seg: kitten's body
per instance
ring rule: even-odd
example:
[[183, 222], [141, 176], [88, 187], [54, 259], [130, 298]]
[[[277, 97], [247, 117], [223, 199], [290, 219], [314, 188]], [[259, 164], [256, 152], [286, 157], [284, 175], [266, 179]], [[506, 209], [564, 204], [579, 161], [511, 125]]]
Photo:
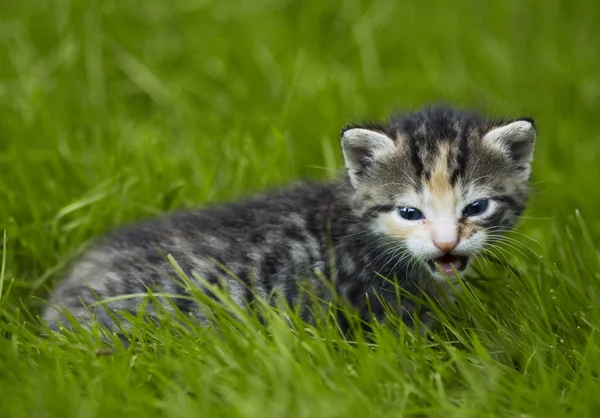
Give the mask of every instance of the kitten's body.
[[[387, 296], [396, 295], [390, 284], [380, 279], [374, 283], [374, 270], [391, 278], [394, 270], [406, 271], [406, 265], [399, 266], [381, 254], [376, 237], [369, 233], [367, 223], [352, 213], [348, 199], [351, 192], [343, 182], [307, 183], [256, 198], [195, 212], [181, 212], [153, 221], [145, 222], [118, 232], [90, 251], [75, 265], [68, 278], [60, 284], [54, 295], [54, 301], [62, 304], [76, 315], [88, 316], [78, 298], [90, 304], [97, 300], [88, 286], [92, 287], [100, 299], [117, 295], [146, 293], [148, 287], [157, 292], [186, 295], [184, 287], [165, 276], [177, 277], [164, 254], [171, 254], [191, 281], [197, 275], [211, 283], [217, 283], [226, 276], [229, 295], [241, 305], [249, 304], [256, 296], [267, 300], [272, 295], [282, 296], [292, 306], [299, 296], [298, 282], [307, 278], [317, 294], [331, 298], [330, 288], [324, 278], [331, 278], [331, 248], [335, 255], [335, 286], [338, 292], [357, 307], [362, 307], [367, 292], [374, 301], [373, 288], [388, 288]], [[109, 303], [110, 308], [135, 310], [139, 299]], [[418, 276], [414, 270], [411, 277], [400, 277], [401, 286], [413, 290]], [[182, 311], [195, 312], [195, 307], [186, 299], [172, 298]], [[107, 314], [102, 307], [94, 309], [100, 321], [111, 324]], [[47, 311], [47, 318], [55, 315], [56, 311]], [[224, 265], [235, 277], [225, 273]]]
[[[428, 109], [393, 120], [387, 125], [344, 129], [342, 142], [347, 171], [335, 181], [304, 184], [222, 206], [173, 214], [157, 220], [147, 221], [116, 232], [85, 254], [54, 292], [51, 304], [63, 306], [85, 323], [91, 319], [81, 301], [89, 305], [97, 300], [127, 294], [145, 293], [149, 289], [170, 294], [185, 294], [185, 289], [166, 276], [176, 276], [164, 255], [171, 254], [192, 281], [198, 276], [214, 284], [225, 278], [228, 292], [243, 307], [257, 297], [268, 299], [275, 292], [292, 305], [299, 303], [300, 284], [305, 278], [320, 297], [332, 300], [332, 288], [367, 319], [370, 312], [381, 318], [384, 312], [378, 299], [385, 299], [408, 323], [415, 307], [406, 297], [397, 307], [397, 293], [393, 284], [381, 277], [395, 278], [400, 287], [412, 293], [421, 288], [435, 297], [434, 284], [443, 282], [451, 268], [465, 270], [467, 258], [477, 253], [489, 239], [485, 232], [513, 227], [525, 205], [535, 129], [529, 121], [484, 121], [477, 116], [446, 108]], [[463, 216], [463, 208], [476, 201], [490, 200], [483, 215]], [[136, 311], [141, 300], [135, 298], [109, 302], [108, 308]], [[179, 309], [202, 318], [197, 305], [187, 299], [173, 298]], [[408, 220], [399, 216], [398, 207], [419, 208], [422, 219]], [[103, 307], [89, 309], [102, 324], [113, 326]], [[49, 307], [43, 317], [52, 324], [59, 316], [57, 311]], [[436, 260], [446, 273], [436, 272], [431, 260]], [[301, 310], [306, 319], [310, 320], [309, 310]]]

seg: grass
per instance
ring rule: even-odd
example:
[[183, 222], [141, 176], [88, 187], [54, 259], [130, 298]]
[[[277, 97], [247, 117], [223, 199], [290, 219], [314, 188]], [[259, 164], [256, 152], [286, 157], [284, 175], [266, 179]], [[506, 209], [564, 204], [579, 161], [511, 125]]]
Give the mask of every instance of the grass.
[[[598, 192], [600, 141], [596, 115], [600, 103], [598, 7], [593, 1], [528, 0], [403, 2], [346, 0], [341, 2], [253, 0], [90, 1], [33, 0], [0, 4], [0, 231], [5, 231], [0, 278], [0, 415], [4, 417], [142, 415], [255, 417], [450, 416], [564, 417], [597, 416], [600, 411], [600, 260], [597, 245], [600, 234], [600, 196]], [[216, 307], [218, 328], [185, 327], [184, 318], [163, 318], [161, 328], [148, 327], [138, 318], [131, 318], [138, 343], [126, 348], [117, 341], [112, 349], [79, 330], [42, 339], [36, 317], [49, 288], [89, 240], [112, 227], [176, 209], [231, 199], [303, 177], [329, 178], [341, 165], [337, 132], [348, 121], [385, 117], [391, 109], [416, 107], [437, 100], [481, 108], [489, 113], [533, 115], [539, 128], [532, 202], [514, 238], [522, 243], [502, 253], [515, 271], [481, 265], [482, 276], [466, 288], [457, 305], [444, 315], [444, 331], [425, 339], [393, 324], [376, 326], [370, 339], [340, 340], [330, 320], [312, 328], [301, 325], [291, 312], [291, 325], [273, 310], [265, 309], [266, 326], [250, 314], [235, 322]]]

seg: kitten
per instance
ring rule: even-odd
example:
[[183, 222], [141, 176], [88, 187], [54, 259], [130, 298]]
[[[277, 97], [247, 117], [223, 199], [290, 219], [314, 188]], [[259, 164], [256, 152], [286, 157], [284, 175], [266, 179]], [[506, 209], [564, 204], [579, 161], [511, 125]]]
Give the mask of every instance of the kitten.
[[[213, 283], [225, 283], [228, 293], [236, 303], [245, 307], [257, 297], [269, 300], [276, 293], [292, 306], [301, 303], [300, 284], [307, 280], [318, 295], [331, 301], [334, 292], [357, 310], [363, 319], [384, 317], [383, 301], [387, 301], [410, 326], [416, 305], [405, 297], [399, 305], [392, 279], [403, 289], [414, 294], [423, 290], [435, 298], [437, 285], [465, 273], [471, 261], [493, 238], [491, 234], [508, 230], [517, 222], [526, 204], [536, 132], [532, 119], [487, 120], [475, 114], [445, 107], [433, 107], [393, 118], [386, 124], [356, 125], [342, 129], [341, 141], [346, 170], [334, 181], [302, 184], [245, 200], [195, 211], [184, 211], [134, 225], [113, 233], [82, 256], [55, 290], [43, 318], [55, 328], [61, 316], [56, 307], [65, 307], [84, 324], [92, 320], [85, 306], [105, 298], [146, 292], [148, 288], [169, 294], [187, 295], [187, 290], [168, 277], [176, 276], [164, 255], [171, 254], [191, 280], [206, 292], [195, 275]], [[187, 299], [176, 298], [171, 301], [182, 311], [203, 320], [200, 305]], [[129, 298], [106, 303], [111, 310], [126, 310], [136, 313], [141, 298]], [[115, 325], [103, 306], [88, 308], [98, 322], [114, 329]], [[310, 311], [301, 310], [303, 316], [310, 321]]]

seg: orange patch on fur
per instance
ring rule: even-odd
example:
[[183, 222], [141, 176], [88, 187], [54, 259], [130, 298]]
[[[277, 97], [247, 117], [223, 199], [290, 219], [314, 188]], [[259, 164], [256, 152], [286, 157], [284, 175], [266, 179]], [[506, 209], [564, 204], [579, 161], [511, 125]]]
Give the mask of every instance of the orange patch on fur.
[[391, 213], [380, 214], [378, 221], [379, 226], [384, 233], [389, 236], [395, 238], [401, 238], [403, 239], [411, 237], [419, 237], [425, 239], [428, 237], [427, 226], [420, 222], [415, 222], [411, 224], [407, 224], [399, 223], [395, 214]]
[[449, 151], [449, 145], [444, 144], [439, 150], [439, 154], [427, 185], [430, 195], [427, 204], [438, 212], [442, 212], [446, 209], [455, 207], [456, 203], [455, 192], [450, 181], [450, 174], [448, 170], [447, 158]]
[[468, 238], [476, 232], [477, 232], [478, 228], [479, 227], [475, 224], [471, 223], [466, 223], [461, 226], [460, 231], [460, 235], [459, 239], [466, 239]]

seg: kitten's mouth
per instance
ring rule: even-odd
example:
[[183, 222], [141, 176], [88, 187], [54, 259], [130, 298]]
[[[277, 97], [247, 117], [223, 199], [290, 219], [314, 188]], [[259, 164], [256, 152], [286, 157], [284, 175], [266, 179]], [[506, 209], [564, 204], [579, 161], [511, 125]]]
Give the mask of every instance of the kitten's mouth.
[[445, 255], [435, 259], [429, 260], [427, 264], [433, 272], [439, 272], [440, 270], [448, 277], [454, 277], [454, 270], [460, 273], [466, 269], [468, 262], [468, 257], [464, 256]]

